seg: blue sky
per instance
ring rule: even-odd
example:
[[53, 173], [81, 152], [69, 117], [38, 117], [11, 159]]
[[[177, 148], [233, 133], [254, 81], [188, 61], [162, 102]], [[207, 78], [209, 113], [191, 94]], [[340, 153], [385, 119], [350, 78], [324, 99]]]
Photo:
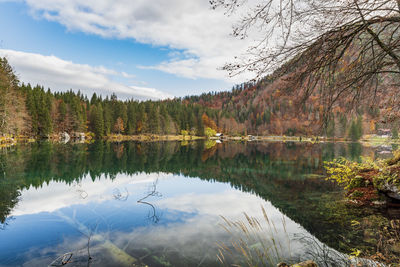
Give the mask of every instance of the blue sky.
[[0, 55], [8, 58], [22, 81], [34, 84], [38, 83], [57, 91], [72, 89], [80, 90], [89, 95], [94, 92], [105, 95], [114, 92], [121, 98], [154, 99], [199, 94], [203, 92], [229, 90], [233, 84], [242, 82], [251, 76], [228, 77], [226, 72], [218, 69], [225, 63], [233, 60], [234, 56], [242, 53], [249, 43], [245, 41], [237, 40], [230, 36], [233, 19], [218, 11], [211, 10], [207, 0], [170, 0], [138, 1], [116, 0], [112, 1], [102, 0], [38, 0], [8, 1], [0, 0]]

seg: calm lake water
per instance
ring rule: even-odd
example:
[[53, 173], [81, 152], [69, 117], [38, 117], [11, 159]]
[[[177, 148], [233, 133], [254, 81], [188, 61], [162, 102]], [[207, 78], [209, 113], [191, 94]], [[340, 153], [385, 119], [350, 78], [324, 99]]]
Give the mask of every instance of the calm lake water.
[[[0, 266], [61, 266], [68, 266], [222, 266], [217, 257], [223, 257], [227, 263], [243, 263], [245, 259], [232, 243], [240, 244], [240, 239], [246, 240], [248, 249], [253, 252], [265, 245], [267, 266], [282, 261], [290, 262], [313, 259], [323, 266], [343, 266], [348, 259], [347, 254], [355, 248], [365, 251], [376, 251], [376, 236], [365, 232], [376, 233], [375, 225], [354, 226], [354, 221], [387, 220], [393, 215], [385, 211], [350, 208], [340, 201], [343, 191], [323, 177], [323, 161], [342, 156], [357, 160], [361, 155], [376, 157], [379, 151], [356, 144], [261, 143], [254, 142], [217, 144], [210, 142], [100, 143], [68, 145], [45, 143], [14, 147], [0, 152]], [[248, 226], [246, 215], [257, 219], [261, 227], [251, 233], [251, 237], [228, 223], [237, 220]], [[218, 252], [225, 249], [222, 256]]]

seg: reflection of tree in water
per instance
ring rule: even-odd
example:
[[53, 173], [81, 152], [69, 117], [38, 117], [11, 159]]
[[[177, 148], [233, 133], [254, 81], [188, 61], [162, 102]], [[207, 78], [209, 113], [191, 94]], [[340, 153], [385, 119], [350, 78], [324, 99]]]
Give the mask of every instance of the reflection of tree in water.
[[[332, 205], [332, 198], [328, 193], [337, 189], [331, 184], [326, 183], [323, 179], [309, 178], [310, 173], [323, 175], [322, 162], [339, 156], [358, 157], [369, 149], [357, 145], [337, 144], [279, 143], [226, 143], [215, 145], [211, 154], [202, 142], [191, 142], [186, 146], [182, 146], [177, 142], [158, 142], [148, 143], [124, 142], [117, 144], [102, 142], [91, 144], [62, 145], [43, 142], [22, 146], [17, 146], [15, 150], [6, 154], [1, 152], [2, 162], [8, 176], [0, 179], [0, 219], [3, 223], [17, 202], [20, 190], [41, 186], [52, 181], [62, 182], [70, 185], [77, 184], [85, 177], [90, 176], [93, 181], [105, 176], [112, 180], [120, 173], [131, 175], [142, 172], [147, 173], [160, 172], [180, 174], [190, 177], [198, 177], [204, 180], [224, 182], [240, 190], [253, 193], [271, 202], [285, 214], [332, 247], [339, 245], [338, 230], [345, 234], [354, 232], [343, 218], [343, 214], [348, 218], [352, 217], [354, 212], [346, 210], [336, 210], [328, 205]], [[145, 197], [137, 202], [149, 206], [149, 219], [154, 222], [160, 221], [156, 208], [148, 199], [159, 194], [156, 189], [157, 185], [153, 184]], [[120, 188], [113, 191], [113, 198], [120, 201], [128, 200], [129, 193]], [[88, 195], [83, 191], [77, 191], [82, 199]], [[353, 236], [358, 243], [362, 240]]]
[[148, 205], [150, 208], [148, 215], [148, 219], [154, 223], [158, 223], [160, 219], [160, 215], [158, 214], [157, 213], [155, 205], [150, 203], [146, 201], [145, 200], [151, 197], [162, 197], [162, 194], [157, 191], [158, 177], [157, 180], [153, 182], [151, 186], [150, 186], [146, 196], [138, 200], [137, 203]]
[[12, 179], [11, 174], [9, 180], [8, 171], [7, 164], [8, 154], [6, 150], [0, 152], [0, 229], [4, 229], [13, 218], [8, 216], [18, 202], [21, 193], [20, 191], [18, 182]]
[[[100, 251], [104, 249], [115, 256], [122, 257], [124, 261], [130, 263], [137, 262], [136, 266], [143, 266], [139, 263], [148, 256], [157, 257], [150, 252], [146, 255], [139, 258], [136, 258], [130, 255], [126, 252], [126, 248], [120, 248], [110, 239], [113, 231], [112, 227], [113, 223], [96, 212], [93, 208], [89, 211], [99, 216], [97, 221], [95, 227], [91, 227], [77, 218], [75, 210], [72, 216], [66, 214], [60, 211], [56, 211], [57, 215], [74, 228], [87, 240], [86, 246], [82, 248], [59, 255], [49, 266], [63, 266], [68, 264], [68, 266], [82, 266], [82, 264], [87, 262], [87, 267], [95, 263], [93, 262], [99, 262], [103, 263], [103, 259]], [[162, 197], [161, 193], [157, 191], [158, 179], [151, 184], [151, 185], [143, 198], [139, 199], [137, 203], [148, 205], [150, 208], [149, 213], [147, 218], [154, 223], [159, 222], [160, 216], [157, 212], [155, 205], [146, 200], [152, 197]], [[127, 187], [122, 190], [118, 188], [114, 188], [112, 195], [112, 199], [119, 201], [127, 201], [130, 195]], [[76, 186], [78, 187], [77, 191], [80, 198], [85, 199], [89, 194], [81, 188], [81, 184], [77, 182]], [[98, 226], [101, 224], [105, 225], [107, 230], [105, 231], [98, 231]]]
[[9, 215], [16, 205], [18, 203], [20, 195], [20, 191], [16, 185], [10, 181], [6, 180], [2, 180], [0, 177], [0, 229], [5, 227], [10, 219]]
[[118, 159], [121, 159], [122, 155], [123, 157], [124, 151], [124, 145], [119, 143], [115, 145], [114, 146], [114, 150], [115, 154]]

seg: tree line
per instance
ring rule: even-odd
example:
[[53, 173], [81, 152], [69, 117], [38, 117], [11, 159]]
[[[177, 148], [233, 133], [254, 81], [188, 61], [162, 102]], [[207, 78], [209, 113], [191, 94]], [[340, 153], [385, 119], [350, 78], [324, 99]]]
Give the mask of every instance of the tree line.
[[259, 135], [324, 135], [330, 137], [342, 137], [356, 141], [364, 134], [374, 134], [380, 128], [391, 128], [395, 137], [398, 126], [396, 119], [391, 119], [392, 123], [384, 123], [394, 113], [387, 110], [388, 104], [382, 101], [383, 110], [377, 105], [369, 106], [365, 103], [360, 103], [356, 113], [346, 113], [347, 100], [334, 107], [324, 128], [320, 128], [320, 122], [324, 117], [324, 108], [319, 95], [315, 95], [299, 108], [295, 103], [294, 89], [276, 74], [267, 76], [255, 83], [250, 82], [235, 86], [231, 91], [206, 93], [201, 95], [157, 101], [119, 100], [115, 94], [104, 97], [94, 93], [90, 99], [79, 91], [53, 92], [39, 85], [34, 86], [20, 82], [5, 58], [0, 58], [0, 134], [9, 134], [39, 137], [55, 137], [60, 133], [92, 133], [98, 138], [112, 134], [135, 135], [151, 134], [164, 135], [186, 135], [211, 136], [218, 132], [234, 135], [254, 134]]
[[[92, 132], [98, 138], [112, 134], [138, 135], [147, 134], [174, 135], [179, 134], [204, 136], [206, 128], [210, 128], [214, 132], [218, 130], [218, 111], [180, 98], [158, 101], [119, 100], [115, 94], [103, 97], [94, 93], [90, 99], [79, 91], [53, 92], [39, 85], [21, 84], [5, 58], [0, 58], [0, 133], [22, 134], [32, 136], [46, 137], [63, 132], [73, 133], [80, 132]], [[11, 99], [20, 103], [23, 108], [15, 109], [14, 104], [8, 103]], [[13, 119], [9, 114], [20, 115], [17, 119]]]
[[33, 135], [44, 136], [57, 132], [93, 132], [97, 138], [113, 134], [137, 135], [142, 134], [188, 134], [201, 136], [205, 134], [205, 127], [210, 126], [217, 129], [214, 119], [218, 119], [218, 113], [212, 110], [197, 104], [186, 103], [179, 98], [171, 100], [157, 101], [138, 101], [133, 99], [124, 101], [118, 100], [115, 94], [104, 98], [94, 93], [90, 99], [79, 92], [75, 94], [73, 91], [53, 93], [49, 90], [45, 91], [43, 87], [22, 84], [20, 88], [26, 96], [26, 102], [31, 120], [31, 127]]

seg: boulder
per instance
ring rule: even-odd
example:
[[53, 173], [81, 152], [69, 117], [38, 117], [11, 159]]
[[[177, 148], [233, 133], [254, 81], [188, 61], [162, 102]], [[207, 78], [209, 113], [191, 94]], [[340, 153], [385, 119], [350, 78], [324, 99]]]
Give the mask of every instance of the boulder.
[[400, 200], [400, 191], [397, 185], [393, 184], [388, 184], [390, 183], [386, 182], [381, 184], [380, 185], [378, 189], [382, 192], [387, 196], [390, 198], [398, 200]]

